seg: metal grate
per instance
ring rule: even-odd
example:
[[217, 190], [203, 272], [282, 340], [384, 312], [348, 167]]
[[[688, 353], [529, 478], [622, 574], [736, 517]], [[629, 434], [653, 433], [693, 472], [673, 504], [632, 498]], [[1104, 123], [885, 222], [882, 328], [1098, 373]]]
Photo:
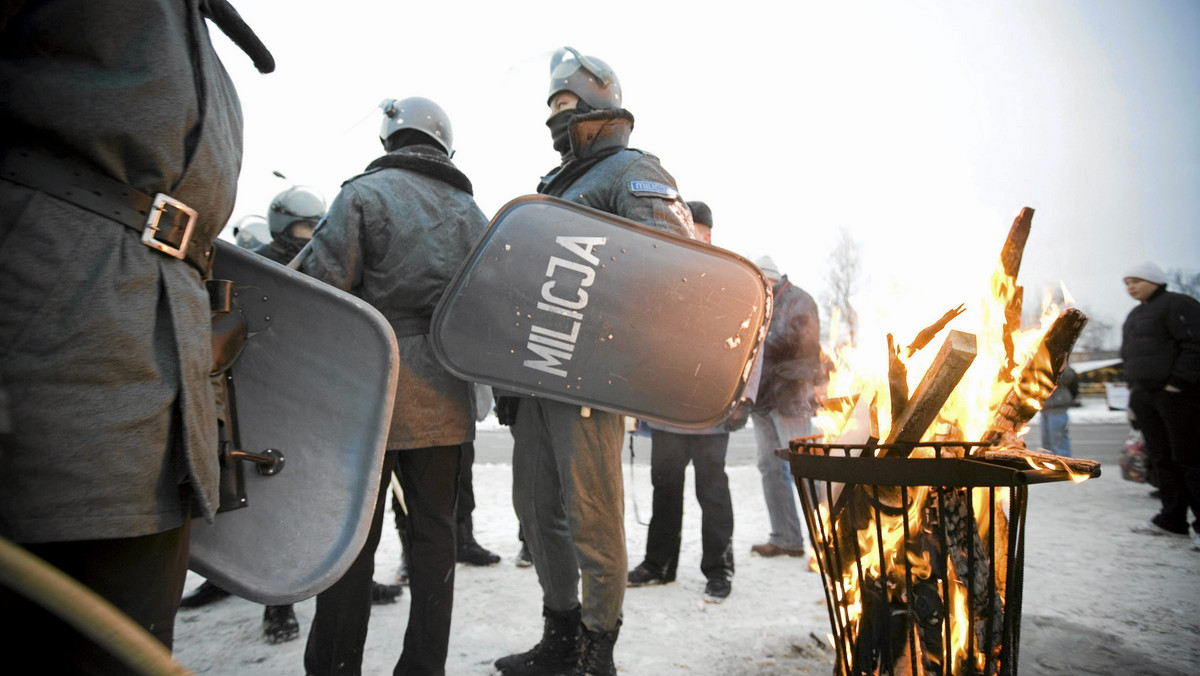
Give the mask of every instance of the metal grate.
[[[988, 446], [982, 442], [953, 442], [892, 445], [821, 444], [798, 439], [777, 454], [789, 462], [798, 490], [824, 587], [837, 658], [836, 676], [894, 675], [1017, 676], [1027, 485], [1070, 479], [1066, 470], [1032, 469], [1002, 461], [940, 456], [966, 455], [970, 448]], [[928, 449], [929, 458], [908, 457], [914, 449]], [[988, 511], [976, 519], [976, 502]], [[892, 457], [875, 457], [876, 451]]]

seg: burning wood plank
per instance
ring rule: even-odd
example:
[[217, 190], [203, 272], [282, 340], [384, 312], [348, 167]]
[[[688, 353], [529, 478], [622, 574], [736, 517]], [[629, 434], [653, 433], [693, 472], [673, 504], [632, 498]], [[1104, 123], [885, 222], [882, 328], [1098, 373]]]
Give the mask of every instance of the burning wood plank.
[[895, 420], [886, 443], [915, 443], [921, 440], [943, 406], [977, 355], [975, 335], [960, 331], [951, 331], [911, 398], [899, 420]]
[[[1034, 209], [1025, 206], [1014, 220], [1001, 252], [1000, 259], [1006, 276], [1015, 282], [1018, 275], [1025, 245], [1031, 230], [1031, 223]], [[1015, 365], [1013, 335], [1020, 329], [1023, 300], [1023, 289], [1019, 286], [1013, 288], [1013, 295], [1009, 298], [1005, 310], [1005, 322], [1003, 340], [1006, 352], [1007, 362], [1000, 375], [1001, 380], [1011, 382], [1011, 374]]]
[[1023, 446], [1017, 435], [1041, 408], [1041, 404], [1052, 392], [1059, 376], [1067, 364], [1074, 344], [1088, 321], [1087, 316], [1074, 307], [1063, 310], [1043, 337], [1032, 357], [1024, 366], [1019, 377], [1007, 394], [994, 417], [984, 438], [995, 446]]

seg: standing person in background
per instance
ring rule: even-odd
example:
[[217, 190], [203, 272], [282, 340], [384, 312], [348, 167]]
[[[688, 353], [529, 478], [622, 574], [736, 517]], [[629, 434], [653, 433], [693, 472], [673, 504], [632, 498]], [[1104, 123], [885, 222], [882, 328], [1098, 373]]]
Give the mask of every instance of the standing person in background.
[[[1166, 276], [1155, 263], [1146, 262], [1131, 268], [1124, 277], [1127, 293], [1140, 303], [1130, 312], [1124, 323], [1121, 356], [1130, 390], [1129, 406], [1137, 426], [1143, 433], [1146, 453], [1157, 472], [1162, 508], [1148, 523], [1133, 530], [1143, 534], [1191, 537], [1194, 547], [1200, 549], [1200, 301], [1186, 295], [1167, 291]], [[1189, 507], [1194, 517], [1190, 529], [1187, 518]]]
[[810, 295], [790, 282], [768, 255], [755, 262], [773, 285], [774, 309], [763, 349], [764, 357], [761, 380], [751, 417], [757, 446], [757, 458], [771, 530], [768, 542], [751, 546], [751, 553], [766, 557], [788, 556], [801, 557], [805, 553], [802, 523], [796, 505], [796, 492], [787, 462], [776, 456], [776, 450], [787, 447], [791, 439], [811, 435], [816, 383], [822, 378], [818, 306]]
[[[543, 591], [544, 636], [530, 651], [497, 659], [496, 666], [504, 676], [563, 674], [616, 676], [612, 653], [621, 624], [628, 561], [625, 548], [623, 483], [620, 463], [624, 426], [621, 415], [539, 397], [516, 397], [514, 412], [513, 502]], [[622, 107], [621, 87], [614, 72], [602, 61], [567, 47], [557, 51], [551, 65], [547, 127], [563, 163], [540, 181], [537, 192], [562, 198], [623, 217], [648, 227], [692, 237], [691, 217], [670, 176], [654, 156], [628, 147], [634, 116]]]
[[1061, 456], [1071, 457], [1071, 449], [1068, 426], [1069, 420], [1068, 411], [1074, 404], [1078, 395], [1079, 384], [1077, 373], [1068, 365], [1059, 376], [1055, 390], [1051, 394], [1043, 403], [1040, 415], [1042, 444], [1043, 448]]
[[[101, 596], [171, 649], [175, 617], [188, 567], [191, 518], [213, 519], [218, 505], [217, 412], [209, 378], [212, 365], [210, 301], [204, 283], [212, 263], [212, 241], [228, 221], [234, 203], [242, 150], [242, 116], [234, 86], [211, 44], [206, 19], [213, 20], [253, 57], [261, 72], [273, 71], [273, 58], [225, 1], [132, 0], [114, 4], [75, 0], [6, 3], [0, 21], [0, 263], [0, 385], [11, 408], [0, 416], [0, 497], [0, 535], [19, 544]], [[56, 616], [5, 587], [0, 588], [0, 634], [8, 659], [37, 647], [38, 674], [138, 674]]]
[[[653, 488], [653, 508], [648, 530], [645, 557], [639, 565], [628, 573], [627, 584], [631, 587], [665, 584], [675, 580], [681, 543], [685, 474], [689, 461], [694, 466], [696, 498], [702, 509], [702, 555], [700, 567], [706, 578], [705, 601], [718, 604], [730, 595], [734, 568], [732, 542], [734, 518], [725, 463], [730, 431], [739, 427], [734, 419], [720, 426], [698, 431], [679, 429], [652, 422], [645, 423], [651, 430], [651, 476]], [[702, 201], [688, 201], [698, 239], [711, 244], [712, 215], [710, 208]], [[743, 413], [739, 420], [743, 425], [746, 419]]]
[[431, 676], [444, 675], [453, 605], [455, 562], [455, 507], [462, 444], [475, 440], [472, 385], [448, 373], [436, 358], [428, 335], [432, 313], [450, 280], [489, 222], [474, 201], [472, 183], [452, 162], [452, 128], [444, 109], [426, 98], [383, 101], [384, 118], [379, 137], [388, 153], [370, 163], [365, 172], [346, 181], [299, 263], [299, 270], [361, 298], [381, 312], [396, 333], [400, 364], [393, 413], [373, 518], [364, 548], [341, 579], [319, 595], [304, 657], [305, 672], [313, 676], [359, 674], [370, 613], [374, 555], [379, 541], [393, 470], [399, 478], [406, 503], [411, 606], [402, 650], [394, 675]]
[[314, 230], [325, 213], [326, 205], [324, 197], [314, 189], [304, 186], [293, 186], [275, 196], [270, 205], [267, 218], [271, 236], [270, 242], [255, 249], [253, 251], [278, 263], [286, 265], [295, 257], [312, 238]]

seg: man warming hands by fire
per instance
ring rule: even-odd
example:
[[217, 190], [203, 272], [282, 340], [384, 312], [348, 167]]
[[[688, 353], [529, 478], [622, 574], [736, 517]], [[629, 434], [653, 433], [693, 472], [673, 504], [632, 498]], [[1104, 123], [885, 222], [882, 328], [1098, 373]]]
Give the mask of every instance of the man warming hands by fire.
[[[1130, 269], [1124, 277], [1127, 293], [1140, 303], [1129, 314], [1124, 324], [1121, 354], [1130, 391], [1130, 408], [1145, 439], [1145, 448], [1159, 475], [1162, 508], [1147, 525], [1134, 528], [1135, 532], [1154, 535], [1191, 536], [1194, 548], [1200, 548], [1200, 302], [1187, 295], [1167, 291], [1166, 276], [1156, 264], [1147, 262]], [[1190, 506], [1193, 517], [1192, 527], [1188, 528], [1187, 513]]]

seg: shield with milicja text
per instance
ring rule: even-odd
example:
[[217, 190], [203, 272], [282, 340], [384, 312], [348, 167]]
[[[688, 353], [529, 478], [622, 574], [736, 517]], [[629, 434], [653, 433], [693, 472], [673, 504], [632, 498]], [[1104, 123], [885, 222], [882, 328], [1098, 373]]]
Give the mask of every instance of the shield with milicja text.
[[722, 422], [747, 391], [770, 318], [772, 297], [770, 284], [756, 266], [740, 256], [708, 244], [652, 229], [613, 215], [553, 197], [525, 195], [503, 206], [454, 278], [434, 313], [431, 330], [434, 349], [445, 367], [462, 378], [529, 395], [540, 396], [687, 428], [702, 429]]

